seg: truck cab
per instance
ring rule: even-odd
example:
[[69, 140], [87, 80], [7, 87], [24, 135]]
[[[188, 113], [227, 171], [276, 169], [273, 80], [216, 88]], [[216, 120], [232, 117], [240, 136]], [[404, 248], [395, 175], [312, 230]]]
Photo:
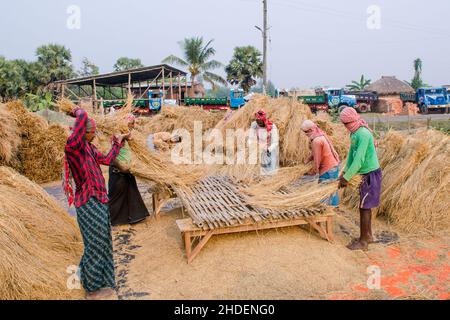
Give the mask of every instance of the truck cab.
[[230, 102], [230, 108], [232, 109], [236, 109], [241, 107], [245, 105], [244, 92], [244, 90], [242, 89], [231, 89], [230, 92], [230, 98], [229, 96]]
[[331, 88], [329, 89], [325, 89], [324, 91], [327, 97], [327, 100], [329, 108], [337, 108], [341, 110], [346, 107], [355, 107], [357, 103], [356, 98], [356, 96], [354, 95], [345, 94], [344, 89], [340, 88]]
[[149, 89], [148, 96], [148, 106], [150, 111], [156, 112], [160, 111], [162, 106], [163, 92], [164, 91], [160, 90], [158, 92], [154, 92], [150, 90]]
[[416, 102], [421, 113], [426, 114], [431, 110], [440, 110], [444, 112], [448, 108], [448, 104], [450, 104], [448, 93], [446, 88], [419, 88], [416, 93]]

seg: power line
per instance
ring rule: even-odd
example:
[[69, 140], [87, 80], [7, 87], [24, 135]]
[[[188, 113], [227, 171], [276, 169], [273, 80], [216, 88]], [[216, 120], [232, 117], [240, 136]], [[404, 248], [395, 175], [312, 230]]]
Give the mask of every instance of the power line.
[[[364, 22], [367, 20], [363, 18], [356, 18], [354, 13], [342, 11], [331, 8], [325, 7], [318, 5], [314, 5], [300, 1], [296, 1], [294, 2], [286, 0], [279, 0], [273, 4], [275, 5], [288, 6], [288, 7], [300, 10], [303, 12], [322, 13], [338, 17], [350, 18], [353, 22], [355, 20]], [[439, 35], [447, 37], [450, 37], [450, 30], [434, 28], [425, 27], [403, 22], [401, 21], [385, 18], [383, 18], [383, 23], [397, 28], [409, 31], [413, 31], [426, 32], [435, 35]]]

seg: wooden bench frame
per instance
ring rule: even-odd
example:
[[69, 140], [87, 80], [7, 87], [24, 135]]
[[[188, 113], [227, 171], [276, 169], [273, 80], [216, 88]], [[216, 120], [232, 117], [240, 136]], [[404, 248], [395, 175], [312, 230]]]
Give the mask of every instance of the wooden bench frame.
[[[291, 220], [280, 220], [258, 223], [254, 223], [250, 222], [240, 225], [224, 227], [208, 230], [204, 230], [195, 226], [190, 218], [177, 220], [176, 223], [181, 232], [186, 252], [187, 263], [190, 264], [210, 239], [214, 235], [236, 233], [253, 231], [294, 226], [309, 225], [311, 229], [315, 230], [323, 238], [332, 243], [334, 242], [333, 228], [332, 228], [334, 212], [330, 212], [325, 214], [313, 217], [302, 217], [294, 218]], [[197, 244], [195, 244], [195, 238], [199, 238]]]

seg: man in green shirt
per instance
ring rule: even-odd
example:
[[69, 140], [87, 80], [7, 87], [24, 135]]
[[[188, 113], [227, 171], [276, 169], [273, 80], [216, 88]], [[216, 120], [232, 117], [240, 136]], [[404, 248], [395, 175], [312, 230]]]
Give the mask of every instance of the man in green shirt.
[[376, 150], [375, 140], [367, 124], [358, 114], [355, 109], [350, 107], [344, 109], [340, 115], [340, 120], [351, 133], [351, 143], [347, 163], [343, 174], [340, 178], [339, 188], [345, 188], [354, 175], [360, 174], [363, 178], [360, 187], [360, 238], [353, 241], [347, 247], [352, 250], [367, 250], [369, 244], [374, 242], [371, 225], [372, 209], [378, 207], [380, 202], [381, 186], [382, 174], [377, 155]]

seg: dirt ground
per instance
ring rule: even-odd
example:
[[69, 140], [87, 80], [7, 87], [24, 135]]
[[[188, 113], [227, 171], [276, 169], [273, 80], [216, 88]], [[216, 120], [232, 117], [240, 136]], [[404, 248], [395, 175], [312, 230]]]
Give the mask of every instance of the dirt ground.
[[[118, 294], [121, 299], [316, 299], [450, 299], [449, 273], [450, 239], [447, 235], [428, 237], [401, 234], [381, 219], [375, 219], [374, 232], [381, 242], [371, 245], [369, 252], [347, 250], [344, 246], [359, 232], [357, 215], [347, 210], [338, 210], [334, 225], [336, 240], [334, 244], [328, 243], [307, 228], [296, 227], [228, 235], [213, 236], [191, 264], [187, 264], [181, 236], [175, 221], [183, 217], [176, 200], [172, 200], [157, 221], [153, 216], [138, 225], [113, 228]], [[380, 287], [369, 289], [366, 284], [369, 278], [368, 267], [375, 268], [380, 274]], [[151, 208], [151, 196], [144, 185], [139, 185], [148, 208]], [[58, 198], [57, 188], [45, 187]]]

